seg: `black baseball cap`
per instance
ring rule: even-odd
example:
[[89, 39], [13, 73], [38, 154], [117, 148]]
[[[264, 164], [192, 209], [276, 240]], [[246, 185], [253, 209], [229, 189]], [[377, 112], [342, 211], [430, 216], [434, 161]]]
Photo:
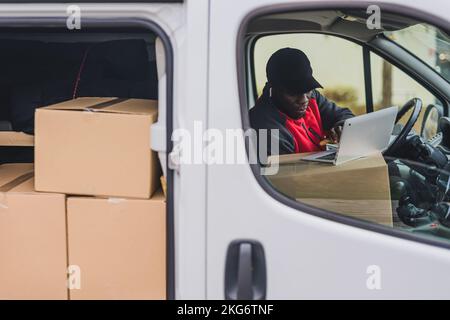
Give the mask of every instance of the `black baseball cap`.
[[292, 48], [283, 48], [273, 53], [268, 62], [266, 68], [266, 73], [268, 81], [270, 85], [284, 88], [290, 93], [306, 93], [317, 88], [323, 88], [317, 80], [313, 76], [313, 71], [309, 60], [305, 53], [300, 50]]

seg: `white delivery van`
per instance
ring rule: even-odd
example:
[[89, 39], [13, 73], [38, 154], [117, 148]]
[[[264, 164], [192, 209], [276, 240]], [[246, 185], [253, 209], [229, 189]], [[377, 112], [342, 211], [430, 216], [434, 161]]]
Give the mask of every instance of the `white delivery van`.
[[[72, 98], [79, 91], [91, 96], [120, 96], [119, 91], [126, 87], [128, 97], [158, 99], [158, 120], [149, 129], [151, 149], [157, 152], [167, 185], [165, 232], [165, 287], [167, 299], [339, 299], [450, 298], [450, 222], [448, 156], [450, 152], [449, 108], [450, 98], [450, 4], [446, 1], [347, 1], [257, 0], [101, 1], [77, 1], [76, 5], [51, 1], [0, 1], [0, 62], [4, 67], [1, 119], [2, 131], [31, 131], [27, 103], [37, 107], [60, 102], [62, 93], [65, 72], [79, 73], [81, 61], [91, 82], [70, 85], [66, 96]], [[324, 87], [319, 94], [359, 115], [394, 106], [399, 108], [391, 145], [381, 153], [337, 166], [302, 162], [299, 154], [276, 157], [269, 164], [251, 160], [257, 146], [247, 133], [251, 126], [248, 113], [265, 90], [267, 61], [274, 51], [286, 47], [300, 49], [310, 58], [315, 77]], [[111, 56], [109, 49], [99, 49], [97, 59], [90, 63], [85, 44], [119, 40], [132, 42], [124, 47], [118, 45]], [[148, 54], [144, 57], [126, 50], [141, 38]], [[112, 78], [117, 79], [103, 93], [95, 91]], [[7, 162], [26, 162], [26, 156], [15, 154]], [[60, 53], [40, 60], [45, 48]]]

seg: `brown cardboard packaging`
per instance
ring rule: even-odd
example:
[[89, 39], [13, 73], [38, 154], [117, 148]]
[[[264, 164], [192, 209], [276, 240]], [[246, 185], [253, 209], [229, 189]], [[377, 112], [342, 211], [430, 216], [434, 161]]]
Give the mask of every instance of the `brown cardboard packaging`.
[[148, 199], [159, 185], [159, 164], [155, 153], [150, 148], [150, 126], [157, 120], [157, 101], [140, 99], [96, 98], [80, 98], [37, 109], [35, 120], [35, 171], [36, 176], [35, 187], [37, 191], [58, 192], [69, 194], [141, 198]]
[[337, 166], [324, 163], [300, 161], [307, 154], [281, 155], [278, 160], [271, 158], [270, 162], [279, 161], [279, 171], [276, 175], [266, 176], [276, 189], [300, 202], [341, 214], [389, 226], [393, 226], [392, 208], [388, 170], [386, 163], [380, 153], [372, 156], [347, 162]]
[[70, 289], [70, 300], [91, 299], [166, 299], [166, 271], [165, 200], [160, 189], [151, 198], [147, 200], [133, 199], [106, 199], [90, 197], [69, 197], [67, 201], [69, 257], [69, 265], [74, 265], [80, 270], [79, 289]]
[[66, 220], [65, 211], [65, 196], [62, 194], [34, 193], [33, 164], [5, 164], [0, 166], [0, 299], [68, 299], [67, 280]]
[[0, 146], [30, 146], [30, 147], [34, 145], [34, 137], [33, 135], [29, 135], [22, 132], [8, 131], [0, 131]]

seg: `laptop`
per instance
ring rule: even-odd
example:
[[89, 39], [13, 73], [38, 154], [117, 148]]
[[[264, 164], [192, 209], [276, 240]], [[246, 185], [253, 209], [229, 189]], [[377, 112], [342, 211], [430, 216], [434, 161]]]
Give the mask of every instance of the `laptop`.
[[386, 150], [392, 140], [391, 136], [394, 126], [398, 110], [397, 106], [385, 109], [348, 119], [344, 123], [339, 146], [334, 150], [319, 152], [301, 159], [304, 161], [312, 161], [330, 163], [334, 165], [338, 165], [348, 161], [353, 160], [378, 152], [382, 152]]

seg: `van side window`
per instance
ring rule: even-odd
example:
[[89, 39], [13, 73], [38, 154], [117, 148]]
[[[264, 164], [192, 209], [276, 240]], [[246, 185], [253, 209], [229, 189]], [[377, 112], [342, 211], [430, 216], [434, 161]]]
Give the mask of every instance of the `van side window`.
[[[445, 113], [443, 99], [434, 94], [426, 85], [373, 52], [365, 57], [362, 44], [342, 37], [317, 32], [262, 35], [248, 48], [253, 48], [251, 63], [254, 73], [247, 75], [253, 82], [256, 103], [249, 107], [250, 125], [254, 130], [269, 130], [258, 139], [257, 150], [267, 145], [268, 161], [259, 160], [263, 177], [276, 191], [300, 204], [334, 213], [336, 218], [341, 217], [355, 219], [419, 235], [425, 234], [446, 241], [450, 241], [450, 224], [445, 219], [445, 210], [450, 210], [443, 185], [449, 182], [447, 158], [450, 153], [441, 130], [450, 134], [450, 125], [442, 127], [441, 121]], [[270, 138], [278, 143], [277, 148], [269, 144]], [[434, 34], [440, 37], [436, 43], [442, 44], [442, 33]], [[372, 100], [373, 105], [365, 105]]]

